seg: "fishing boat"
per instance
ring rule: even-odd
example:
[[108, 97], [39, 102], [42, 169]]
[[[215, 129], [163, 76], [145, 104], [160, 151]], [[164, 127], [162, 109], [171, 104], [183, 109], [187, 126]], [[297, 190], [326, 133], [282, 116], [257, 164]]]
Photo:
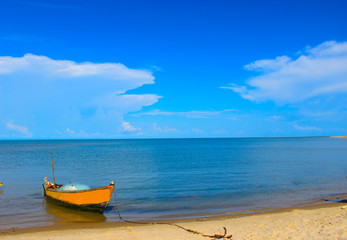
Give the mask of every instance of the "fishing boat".
[[52, 151], [51, 153], [52, 166], [53, 178], [53, 183], [48, 181], [47, 177], [44, 178], [44, 182], [43, 186], [44, 190], [44, 194], [47, 199], [52, 201], [60, 205], [81, 210], [102, 213], [106, 208], [111, 198], [115, 183], [113, 180], [110, 184], [111, 185], [99, 187], [83, 189], [79, 189], [70, 184], [71, 185], [66, 186], [55, 183], [54, 171], [53, 162]]
[[107, 206], [110, 201], [112, 195], [114, 184], [113, 180], [110, 185], [106, 186], [87, 189], [81, 190], [64, 190], [63, 185], [56, 184], [48, 182], [45, 176], [45, 182], [43, 185], [44, 193], [47, 199], [51, 200], [56, 203], [60, 205], [81, 210], [101, 213], [105, 210]]

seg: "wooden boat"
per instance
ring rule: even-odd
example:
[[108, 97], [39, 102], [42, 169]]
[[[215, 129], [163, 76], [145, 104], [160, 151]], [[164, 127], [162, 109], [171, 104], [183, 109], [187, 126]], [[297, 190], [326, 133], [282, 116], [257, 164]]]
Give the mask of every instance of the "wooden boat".
[[45, 182], [43, 185], [44, 191], [44, 195], [50, 200], [60, 205], [81, 210], [88, 211], [97, 212], [102, 213], [106, 208], [111, 198], [114, 186], [114, 181], [112, 181], [110, 185], [106, 186], [82, 190], [59, 190], [64, 185], [54, 184], [47, 181], [47, 177], [45, 177]]
[[48, 181], [47, 177], [44, 178], [44, 182], [43, 186], [44, 190], [44, 194], [46, 198], [60, 205], [77, 209], [82, 210], [102, 213], [106, 208], [111, 198], [115, 182], [113, 181], [107, 186], [93, 188], [81, 190], [74, 190], [62, 188], [64, 186], [55, 183], [54, 168], [53, 163], [52, 150], [51, 152], [51, 156], [53, 179], [53, 183], [49, 182]]

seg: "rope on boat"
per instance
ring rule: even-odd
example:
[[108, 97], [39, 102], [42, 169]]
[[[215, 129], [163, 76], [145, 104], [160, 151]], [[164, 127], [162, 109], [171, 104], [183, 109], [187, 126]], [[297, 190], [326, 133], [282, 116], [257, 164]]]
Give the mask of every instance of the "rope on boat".
[[173, 223], [154, 222], [143, 222], [131, 221], [124, 219], [121, 215], [119, 211], [117, 202], [116, 197], [116, 191], [114, 187], [115, 206], [116, 211], [120, 219], [125, 222], [135, 224], [153, 225], [157, 224], [164, 225], [169, 225], [174, 226], [178, 228], [182, 229], [190, 233], [201, 235], [201, 236], [210, 238], [215, 239], [231, 239], [232, 237], [232, 235], [225, 236], [227, 235], [227, 230], [224, 226], [223, 228], [224, 230], [224, 234], [218, 234], [210, 235], [204, 234], [198, 231], [186, 228], [177, 224]]

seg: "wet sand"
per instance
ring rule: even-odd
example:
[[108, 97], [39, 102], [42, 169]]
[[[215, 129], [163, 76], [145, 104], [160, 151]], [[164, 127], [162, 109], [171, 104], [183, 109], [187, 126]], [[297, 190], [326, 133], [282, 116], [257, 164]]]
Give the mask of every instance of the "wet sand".
[[[186, 219], [161, 222], [178, 224], [185, 228], [194, 230], [204, 234], [212, 235], [217, 234], [224, 234], [223, 226], [228, 230], [227, 235], [233, 234], [232, 239], [330, 239], [347, 240], [347, 200], [342, 200], [338, 202], [321, 204], [319, 203], [311, 206], [290, 208], [272, 211], [261, 211], [249, 214], [232, 214], [228, 213], [217, 217]], [[176, 226], [159, 224], [134, 224], [122, 222], [106, 222], [102, 223], [63, 224], [46, 227], [41, 227], [22, 229], [8, 229], [0, 231], [0, 239], [21, 239], [32, 240], [37, 239], [64, 240], [69, 239], [74, 240], [87, 239], [91, 240], [98, 239], [136, 239], [140, 240], [153, 239], [209, 239], [198, 234], [194, 234], [186, 231]]]

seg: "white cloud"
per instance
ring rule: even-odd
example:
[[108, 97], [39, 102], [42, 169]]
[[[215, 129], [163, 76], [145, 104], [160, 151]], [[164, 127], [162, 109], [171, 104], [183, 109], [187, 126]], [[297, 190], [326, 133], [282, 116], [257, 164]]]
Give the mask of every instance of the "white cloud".
[[122, 122], [122, 131], [128, 133], [136, 132], [141, 131], [141, 128], [137, 128], [133, 126], [128, 122]]
[[236, 111], [237, 110], [229, 109], [225, 109], [227, 110], [217, 111], [196, 111], [178, 112], [168, 112], [157, 110], [152, 111], [148, 112], [140, 113], [137, 115], [149, 115], [154, 116], [158, 115], [173, 116], [173, 115], [182, 116], [188, 118], [208, 118], [219, 115], [227, 113]]
[[154, 71], [164, 71], [159, 67], [154, 65], [151, 67], [153, 70]]
[[22, 119], [31, 126], [31, 131], [43, 135], [49, 135], [62, 133], [70, 135], [89, 135], [78, 131], [68, 133], [67, 129], [83, 129], [87, 132], [98, 133], [103, 136], [114, 136], [121, 128], [124, 115], [130, 112], [138, 111], [157, 102], [160, 96], [153, 94], [126, 94], [127, 91], [149, 84], [154, 84], [154, 77], [151, 71], [138, 69], [131, 69], [119, 63], [99, 63], [85, 62], [79, 63], [68, 60], [55, 60], [47, 57], [27, 54], [22, 57], [16, 57], [6, 56], [0, 57], [0, 116], [6, 121], [13, 119]]
[[272, 59], [258, 60], [253, 63], [246, 65], [245, 66], [245, 67], [247, 70], [264, 71], [278, 70], [282, 68], [292, 60], [288, 57], [286, 56], [281, 56], [279, 57], [274, 58], [276, 59]]
[[310, 131], [320, 131], [323, 129], [319, 128], [312, 126], [304, 126], [304, 127], [302, 126], [294, 125], [294, 128], [299, 130]]
[[154, 94], [140, 94], [142, 95], [134, 94], [119, 94], [111, 93], [97, 98], [92, 102], [97, 106], [102, 107], [117, 108], [118, 112], [133, 112], [138, 111], [144, 106], [149, 106], [157, 102], [157, 101], [162, 97]]
[[13, 131], [18, 132], [28, 137], [31, 137], [32, 135], [32, 134], [28, 129], [27, 127], [18, 125], [11, 123], [7, 123], [6, 126], [6, 128]]
[[295, 103], [303, 101], [310, 98], [324, 96], [347, 93], [347, 42], [341, 42], [329, 41], [312, 48], [308, 48], [305, 54], [293, 60], [286, 56], [283, 56], [272, 59], [259, 60], [245, 66], [246, 69], [259, 71], [263, 74], [250, 79], [247, 83], [247, 86], [239, 86], [235, 84], [231, 84], [222, 88], [230, 89], [239, 94], [246, 99], [254, 101], [263, 101], [272, 100], [280, 104]]
[[171, 128], [167, 126], [164, 127], [164, 128], [157, 126], [157, 123], [154, 123], [153, 126], [153, 130], [157, 132], [166, 133], [178, 132], [177, 131], [177, 129], [175, 128]]
[[75, 131], [68, 128], [65, 130], [65, 131], [70, 134], [75, 134]]
[[58, 134], [58, 137], [61, 138], [71, 137], [76, 138], [92, 138], [97, 137], [97, 138], [101, 137], [100, 133], [98, 132], [92, 133], [88, 133], [82, 129], [78, 131], [73, 130], [69, 128], [67, 128], [63, 131], [56, 130], [55, 132]]
[[[0, 57], [0, 74], [13, 74], [24, 73], [44, 79], [47, 81], [60, 80], [64, 79], [79, 80], [83, 78], [82, 82], [88, 82], [89, 78], [95, 77], [104, 81], [112, 81], [114, 85], [118, 87], [117, 93], [123, 93], [127, 90], [139, 87], [145, 84], [154, 84], [154, 78], [150, 71], [144, 70], [130, 69], [119, 63], [93, 63], [89, 62], [77, 63], [73, 61], [65, 60], [54, 60], [45, 56], [40, 56], [32, 54], [27, 54], [22, 57], [16, 57], [6, 56]], [[101, 80], [99, 84], [103, 84]]]

